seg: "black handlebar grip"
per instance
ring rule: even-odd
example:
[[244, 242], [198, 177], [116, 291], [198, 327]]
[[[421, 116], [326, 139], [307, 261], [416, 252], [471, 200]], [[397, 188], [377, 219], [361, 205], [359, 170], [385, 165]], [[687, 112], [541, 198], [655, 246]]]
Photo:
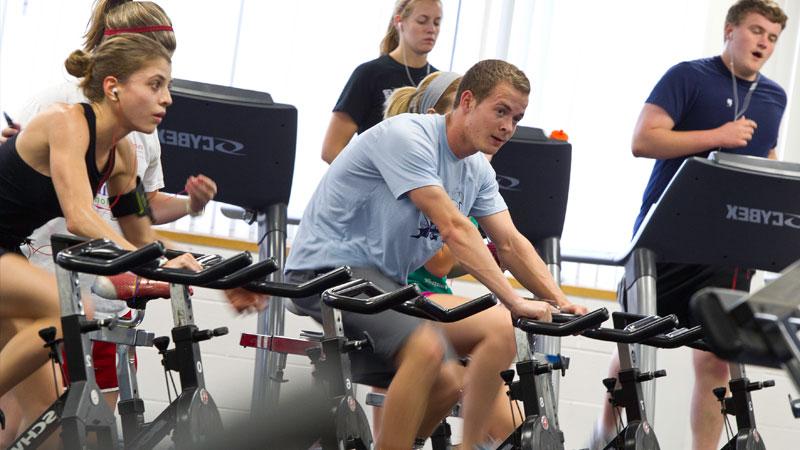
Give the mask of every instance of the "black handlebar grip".
[[701, 326], [699, 325], [688, 329], [682, 328], [671, 332], [667, 334], [656, 336], [645, 340], [640, 343], [658, 348], [671, 349], [676, 348], [693, 343], [703, 338], [704, 334]]
[[418, 296], [414, 305], [437, 321], [446, 323], [455, 322], [485, 310], [497, 304], [497, 298], [491, 293], [468, 301], [455, 307], [447, 309], [437, 304], [430, 299], [423, 296]]
[[352, 293], [354, 290], [364, 292], [376, 289], [376, 287], [370, 282], [362, 280], [357, 280], [351, 283], [324, 291], [322, 295], [322, 301], [328, 306], [339, 309], [354, 312], [366, 314], [374, 314], [397, 306], [420, 295], [419, 291], [415, 285], [408, 285], [393, 291], [372, 296], [366, 299], [361, 299], [342, 294], [340, 292]]
[[524, 331], [528, 333], [552, 336], [569, 336], [590, 329], [597, 327], [609, 318], [609, 314], [606, 308], [601, 308], [590, 312], [582, 316], [570, 314], [553, 314], [553, 322], [545, 322], [521, 317], [516, 320], [514, 325]]
[[242, 252], [215, 265], [205, 268], [198, 272], [194, 272], [184, 269], [165, 268], [163, 267], [157, 268], [141, 267], [132, 271], [136, 274], [155, 281], [162, 281], [179, 284], [201, 286], [217, 280], [226, 276], [238, 270], [248, 266], [252, 263], [252, 256], [246, 252]]
[[57, 264], [67, 270], [98, 275], [114, 275], [131, 270], [157, 259], [164, 254], [164, 246], [159, 242], [154, 242], [136, 250], [132, 251], [123, 250], [110, 241], [103, 239], [97, 239], [73, 246], [60, 251], [56, 257]]
[[218, 280], [207, 283], [204, 287], [216, 289], [231, 289], [243, 286], [248, 283], [257, 281], [259, 278], [263, 278], [279, 269], [277, 261], [272, 257], [251, 265], [237, 271]]
[[254, 292], [281, 297], [292, 298], [300, 298], [307, 297], [318, 294], [326, 290], [340, 285], [348, 281], [352, 278], [352, 270], [348, 267], [344, 266], [328, 272], [308, 281], [297, 285], [289, 283], [263, 281], [255, 283], [248, 283], [245, 288]]
[[638, 343], [644, 340], [674, 328], [678, 323], [676, 315], [670, 315], [665, 317], [660, 317], [654, 320], [647, 318], [641, 320], [646, 324], [637, 327], [637, 322], [631, 325], [632, 329], [616, 330], [618, 329], [600, 329], [588, 330], [583, 333], [584, 336], [599, 340], [628, 344]]

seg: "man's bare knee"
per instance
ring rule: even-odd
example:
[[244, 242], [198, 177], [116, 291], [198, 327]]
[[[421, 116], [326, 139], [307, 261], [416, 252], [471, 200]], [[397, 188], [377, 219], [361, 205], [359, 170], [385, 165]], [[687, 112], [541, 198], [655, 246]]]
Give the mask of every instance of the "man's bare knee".
[[[433, 364], [440, 365], [445, 355], [445, 346], [442, 336], [432, 327], [424, 325], [413, 332], [406, 341], [398, 355], [398, 365], [412, 358], [417, 361], [422, 361], [428, 364]], [[436, 371], [440, 368], [436, 366]]]
[[508, 319], [508, 315], [504, 313], [499, 313], [491, 316], [487, 316], [487, 320], [485, 323], [485, 332], [484, 343], [492, 347], [493, 354], [496, 354], [499, 358], [512, 360], [516, 354], [516, 344], [513, 326]]

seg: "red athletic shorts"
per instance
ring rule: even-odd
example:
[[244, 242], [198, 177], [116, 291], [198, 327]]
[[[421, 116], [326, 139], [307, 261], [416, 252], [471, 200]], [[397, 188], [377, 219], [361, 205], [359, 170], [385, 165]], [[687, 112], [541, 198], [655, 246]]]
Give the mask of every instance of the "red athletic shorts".
[[[118, 363], [116, 355], [116, 344], [106, 342], [92, 341], [92, 359], [95, 372], [95, 377], [99, 388], [104, 391], [113, 391], [118, 389], [118, 384], [116, 368]], [[68, 370], [67, 372], [66, 358], [64, 357], [64, 381], [65, 386], [69, 385]], [[138, 366], [138, 361], [135, 355], [134, 362], [135, 366]], [[122, 318], [130, 318], [130, 313], [128, 313]]]

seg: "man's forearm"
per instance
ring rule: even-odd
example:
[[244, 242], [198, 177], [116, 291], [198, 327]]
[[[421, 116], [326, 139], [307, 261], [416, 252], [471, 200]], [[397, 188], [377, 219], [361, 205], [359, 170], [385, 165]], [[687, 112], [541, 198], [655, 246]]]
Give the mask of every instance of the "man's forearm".
[[154, 192], [150, 197], [150, 205], [154, 220], [154, 225], [159, 225], [169, 223], [181, 218], [187, 214], [187, 207], [189, 199], [185, 197], [181, 197], [161, 192]]
[[499, 245], [496, 243], [499, 258], [509, 269], [518, 281], [526, 288], [539, 298], [553, 300], [560, 306], [569, 304], [569, 302], [550, 273], [545, 264], [529, 241], [520, 235], [511, 239], [507, 243]]
[[660, 129], [653, 129], [638, 133], [634, 139], [632, 148], [634, 156], [658, 159], [668, 159], [697, 154], [715, 148], [719, 146], [714, 134], [716, 130], [686, 131], [679, 131]]
[[510, 309], [519, 301], [519, 297], [514, 291], [510, 283], [500, 270], [475, 227], [465, 219], [463, 225], [456, 226], [448, 235], [444, 237], [451, 253], [462, 267], [498, 297], [501, 302]]

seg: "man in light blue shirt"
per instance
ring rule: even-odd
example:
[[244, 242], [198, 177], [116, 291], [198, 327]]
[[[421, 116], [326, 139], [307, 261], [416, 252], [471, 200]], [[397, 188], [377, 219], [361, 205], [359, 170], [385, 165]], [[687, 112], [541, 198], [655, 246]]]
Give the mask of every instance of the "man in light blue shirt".
[[[456, 97], [457, 106], [448, 116], [403, 114], [376, 125], [350, 143], [326, 172], [305, 212], [286, 265], [288, 279], [301, 282], [328, 268], [343, 265], [353, 266], [355, 273], [389, 290], [404, 285], [408, 273], [424, 264], [446, 242], [460, 265], [498, 296], [505, 308], [496, 307], [452, 324], [436, 324], [390, 311], [375, 315], [342, 314], [346, 334], [358, 338], [366, 330], [376, 343], [373, 354], [350, 353], [356, 377], [373, 369], [376, 362], [385, 364], [393, 374], [384, 409], [383, 431], [378, 439], [378, 448], [410, 448], [416, 436], [426, 437], [457, 400], [465, 385], [463, 449], [485, 441], [487, 416], [502, 383], [498, 373], [510, 366], [516, 352], [511, 316], [550, 320], [551, 306], [545, 302], [524, 300], [516, 294], [467, 216], [473, 216], [496, 245], [500, 260], [528, 290], [569, 312], [584, 313], [585, 309], [568, 302], [532, 246], [515, 228], [499, 191], [494, 172], [483, 154], [492, 155], [510, 138], [526, 110], [530, 88], [527, 77], [513, 65], [493, 59], [477, 63], [464, 75]], [[464, 379], [457, 375], [456, 362], [443, 358], [449, 349], [472, 358]], [[318, 296], [294, 301], [297, 308], [320, 321]], [[461, 304], [465, 299], [436, 293], [434, 301], [448, 308]]]

